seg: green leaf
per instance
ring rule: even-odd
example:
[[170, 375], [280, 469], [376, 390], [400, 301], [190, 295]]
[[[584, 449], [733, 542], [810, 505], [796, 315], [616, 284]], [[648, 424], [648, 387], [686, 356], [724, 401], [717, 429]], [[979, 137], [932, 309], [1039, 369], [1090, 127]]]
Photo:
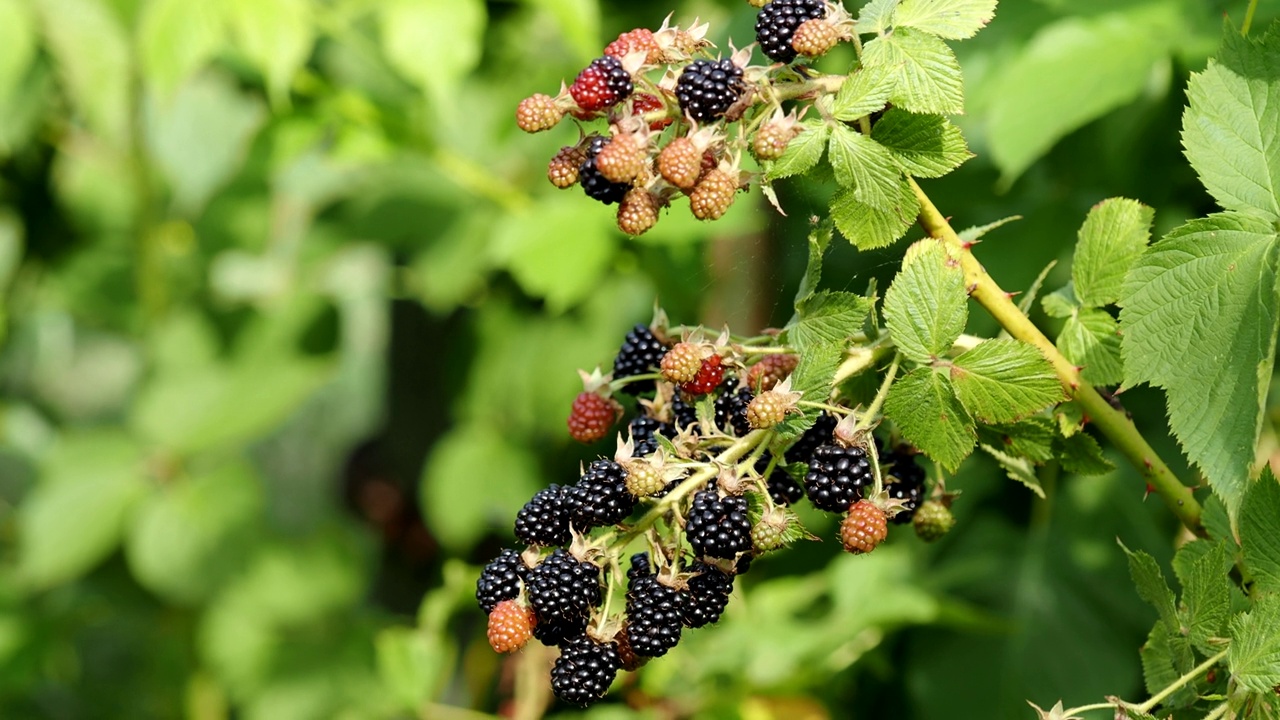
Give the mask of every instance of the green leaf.
[[1125, 275], [1137, 261], [1147, 247], [1154, 210], [1136, 201], [1123, 198], [1111, 198], [1093, 207], [1080, 230], [1072, 268], [1073, 289], [1076, 296], [1083, 305], [1097, 307], [1113, 304], [1119, 300]]
[[957, 357], [951, 369], [951, 377], [960, 400], [975, 418], [988, 423], [1013, 422], [1056, 403], [1064, 398], [1062, 387], [1051, 365], [1034, 346], [1012, 339], [985, 341]]
[[310, 55], [314, 37], [310, 4], [305, 0], [228, 0], [229, 21], [239, 47], [264, 77], [273, 105], [287, 106], [290, 87], [294, 76], [302, 67]]
[[1123, 367], [1121, 361], [1121, 340], [1117, 321], [1106, 311], [1094, 308], [1085, 308], [1079, 310], [1068, 319], [1057, 339], [1056, 345], [1066, 358], [1081, 369], [1081, 376], [1094, 386], [1119, 384], [1123, 379]]
[[937, 115], [919, 115], [891, 108], [876, 123], [873, 129], [872, 138], [891, 151], [893, 157], [901, 169], [907, 174], [919, 177], [934, 178], [945, 175], [971, 157], [960, 130], [944, 117]]
[[69, 437], [59, 441], [44, 464], [40, 484], [25, 497], [18, 511], [17, 571], [22, 580], [33, 589], [43, 590], [78, 577], [110, 555], [118, 546], [132, 508], [146, 490], [143, 459], [135, 443], [122, 435], [96, 434]]
[[27, 4], [18, 0], [0, 0], [0, 104], [10, 97], [20, 85], [36, 56], [37, 25], [35, 16]]
[[511, 520], [529, 497], [535, 493], [539, 486], [536, 460], [521, 446], [504, 437], [498, 429], [478, 422], [457, 426], [430, 448], [421, 482], [421, 499], [423, 515], [443, 545], [456, 550], [464, 550], [493, 530], [509, 536], [512, 531]]
[[[1100, 116], [1139, 97], [1148, 84], [1152, 66], [1166, 59], [1166, 47], [1181, 20], [1175, 7], [1148, 3], [1142, 7], [1081, 17], [1067, 17], [1041, 28], [1020, 52], [1002, 60], [1000, 70], [991, 80], [987, 136], [993, 158], [1007, 184], [1013, 181], [1064, 136]], [[1088, 71], [1081, 66], [1081, 58], [1088, 58]]]
[[173, 188], [175, 204], [186, 214], [195, 215], [243, 163], [250, 143], [267, 115], [259, 101], [238, 91], [231, 83], [217, 75], [204, 75], [183, 86], [172, 98], [147, 103], [147, 143], [157, 165]]
[[897, 195], [891, 207], [884, 209], [875, 208], [859, 201], [852, 190], [846, 189], [833, 196], [830, 206], [831, 217], [840, 233], [861, 250], [869, 250], [888, 246], [902, 237], [915, 222], [919, 209], [919, 203], [906, 180], [899, 179], [897, 187]]
[[861, 34], [882, 33], [889, 28], [892, 23], [895, 10], [899, 4], [899, 0], [869, 0], [861, 9], [857, 18], [856, 30]]
[[1156, 560], [1143, 550], [1131, 551], [1122, 543], [1118, 543], [1128, 557], [1130, 573], [1140, 597], [1156, 609], [1162, 622], [1169, 628], [1175, 630], [1180, 627], [1174, 595], [1170, 589]]
[[1175, 230], [1150, 248], [1128, 275], [1124, 284], [1121, 316], [1122, 348], [1126, 386], [1146, 382], [1166, 388], [1170, 426], [1189, 457], [1199, 465], [1232, 514], [1239, 509], [1260, 430], [1264, 401], [1273, 367], [1277, 325], [1276, 272], [1279, 264], [1276, 228], [1258, 218], [1232, 213], [1222, 213], [1191, 222]]
[[766, 167], [766, 177], [771, 180], [783, 178], [806, 173], [816, 165], [821, 158], [831, 133], [831, 127], [820, 119], [811, 119], [801, 123], [802, 131], [792, 139], [781, 157]]
[[888, 68], [895, 71], [896, 83], [888, 101], [895, 106], [911, 112], [931, 114], [954, 114], [963, 112], [963, 86], [959, 64], [954, 54], [945, 42], [935, 36], [905, 28], [898, 28], [890, 35], [875, 38], [866, 44], [862, 58], [863, 66], [869, 68]]
[[1025, 457], [1037, 463], [1046, 462], [1054, 457], [1053, 447], [1058, 435], [1056, 426], [1051, 418], [1040, 416], [1032, 416], [1012, 424], [998, 424], [979, 427], [979, 438], [981, 442], [1015, 456]]
[[109, 7], [98, 0], [45, 0], [34, 5], [43, 16], [42, 25], [60, 76], [68, 91], [73, 104], [94, 131], [116, 146], [123, 147], [126, 143], [129, 131], [130, 52], [127, 34]]
[[[1194, 655], [1188, 640], [1176, 634], [1168, 628], [1162, 619], [1154, 625], [1140, 651], [1143, 668], [1144, 681], [1149, 693], [1154, 694], [1160, 692], [1177, 681], [1183, 674], [1190, 671], [1194, 664]], [[1190, 687], [1183, 687], [1174, 694], [1168, 697], [1162, 705], [1173, 707], [1184, 706], [1196, 698]]]
[[[835, 372], [844, 358], [850, 337], [861, 330], [872, 303], [869, 299], [846, 292], [820, 292], [812, 295], [796, 308], [798, 320], [787, 329], [787, 341], [800, 353], [800, 360], [791, 377], [793, 390], [802, 393], [805, 399], [824, 402], [831, 393]], [[812, 414], [791, 416], [774, 430], [785, 440], [797, 436], [811, 425], [814, 419]]]
[[[451, 107], [456, 90], [463, 78], [478, 66], [482, 54], [484, 33], [487, 22], [487, 10], [482, 0], [453, 0], [449, 2], [437, 2], [433, 0], [396, 0], [381, 6], [380, 20], [384, 51], [393, 67], [424, 90], [441, 107]], [[424, 52], [424, 48], [432, 48], [431, 52]]]
[[[1021, 296], [1017, 304], [1018, 310], [1024, 314], [1029, 314], [1037, 298], [1043, 287], [1044, 282], [1057, 264], [1057, 260], [1051, 260], [1041, 270], [1028, 288]], [[1003, 331], [1001, 337], [1007, 336], [1007, 331]]]
[[1005, 452], [997, 447], [985, 444], [979, 446], [999, 463], [1008, 477], [1024, 485], [1042, 499], [1046, 498], [1045, 493], [1035, 472], [1035, 466], [1029, 459]]
[[205, 65], [220, 48], [224, 40], [226, 22], [221, 3], [187, 2], [183, 0], [154, 0], [143, 7], [139, 30], [138, 45], [139, 61], [145, 78], [164, 101], [194, 73]]
[[828, 152], [837, 182], [843, 187], [852, 187], [856, 201], [883, 211], [892, 208], [896, 202], [901, 175], [889, 150], [874, 140], [842, 124], [835, 126], [830, 138]]
[[1228, 664], [1235, 682], [1246, 689], [1261, 693], [1270, 693], [1275, 686], [1280, 684], [1280, 595], [1264, 594], [1259, 597], [1251, 611], [1235, 616], [1230, 623], [1230, 636], [1232, 640], [1227, 658]]
[[154, 491], [140, 506], [126, 541], [126, 552], [133, 575], [144, 587], [176, 603], [191, 603], [207, 597], [225, 580], [242, 570], [252, 542], [252, 528], [262, 515], [264, 504], [262, 482], [251, 466], [238, 461], [203, 475], [182, 479]]
[[1061, 439], [1058, 454], [1064, 469], [1071, 473], [1082, 475], [1103, 475], [1115, 470], [1115, 465], [1105, 458], [1097, 441], [1087, 433], [1078, 431]]
[[1236, 540], [1225, 504], [1218, 495], [1210, 495], [1203, 503], [1202, 521], [1211, 538], [1225, 541], [1235, 544]]
[[938, 463], [953, 473], [972, 451], [976, 440], [976, 433], [973, 421], [956, 396], [949, 379], [945, 374], [922, 367], [913, 370], [894, 383], [885, 402], [885, 414], [902, 432], [906, 439]]
[[1072, 284], [1068, 283], [1067, 285], [1048, 295], [1042, 301], [1042, 307], [1046, 313], [1052, 317], [1061, 318], [1071, 318], [1082, 307], [1075, 296]]
[[1189, 639], [1194, 646], [1208, 656], [1221, 650], [1221, 644], [1211, 643], [1211, 639], [1224, 637], [1229, 615], [1231, 583], [1229, 578], [1230, 558], [1223, 543], [1198, 542], [1188, 544], [1179, 550], [1179, 555], [1195, 552], [1200, 552], [1200, 548], [1189, 550], [1194, 546], [1208, 546], [1209, 549], [1191, 562], [1190, 573], [1182, 579], [1183, 589], [1183, 602], [1186, 608], [1185, 621]]
[[997, 0], [903, 0], [894, 16], [894, 24], [899, 27], [909, 27], [947, 39], [958, 40], [972, 37], [993, 19]]
[[833, 117], [850, 123], [884, 108], [895, 85], [895, 77], [890, 68], [883, 66], [869, 68], [860, 67], [851, 73], [842, 83], [832, 102], [831, 113]]
[[1188, 88], [1189, 105], [1183, 115], [1183, 143], [1188, 159], [1208, 191], [1223, 208], [1280, 219], [1280, 134], [1274, 130], [1280, 126], [1280, 35], [1274, 28], [1263, 36], [1243, 37], [1229, 22], [1224, 24], [1224, 40], [1218, 55], [1203, 72], [1192, 75]]
[[447, 664], [452, 658], [453, 649], [445, 633], [428, 633], [419, 628], [401, 627], [396, 626], [382, 629], [374, 639], [379, 676], [390, 695], [404, 711], [414, 711], [435, 696], [435, 689], [447, 680]]
[[1240, 507], [1239, 518], [1240, 543], [1246, 565], [1258, 588], [1272, 592], [1280, 592], [1280, 486], [1268, 465], [1259, 479], [1251, 483]]
[[797, 314], [797, 320], [802, 309], [810, 298], [814, 295], [821, 279], [823, 258], [832, 238], [833, 230], [831, 221], [827, 219], [814, 226], [808, 235], [808, 259], [805, 272], [798, 287], [793, 304]]
[[919, 363], [929, 363], [948, 352], [964, 329], [968, 317], [963, 275], [958, 265], [949, 261], [942, 246], [933, 240], [922, 240], [911, 246], [904, 257], [901, 269], [886, 292], [884, 306], [886, 324], [898, 349], [909, 358]]

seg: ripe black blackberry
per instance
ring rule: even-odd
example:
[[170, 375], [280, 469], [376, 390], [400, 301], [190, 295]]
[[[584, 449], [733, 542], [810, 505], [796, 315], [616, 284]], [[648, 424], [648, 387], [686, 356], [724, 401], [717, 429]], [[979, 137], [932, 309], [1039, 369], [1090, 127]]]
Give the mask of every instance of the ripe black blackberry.
[[685, 402], [678, 394], [673, 398], [672, 405], [672, 410], [674, 417], [674, 423], [677, 430], [685, 430], [691, 426], [696, 429], [698, 422], [697, 411], [695, 406]]
[[627, 578], [631, 580], [642, 577], [651, 576], [652, 570], [648, 554], [644, 552], [632, 554], [630, 561], [630, 565], [626, 574]]
[[766, 483], [769, 494], [776, 505], [787, 506], [794, 504], [804, 497], [804, 489], [801, 484], [795, 481], [786, 470], [776, 469], [770, 475]]
[[582, 707], [588, 706], [602, 698], [615, 678], [621, 663], [616, 642], [599, 643], [584, 634], [565, 642], [551, 672], [551, 685], [554, 693], [561, 701]]
[[797, 52], [791, 44], [796, 30], [806, 20], [824, 17], [826, 13], [824, 0], [773, 0], [762, 7], [755, 23], [756, 38], [764, 54], [776, 62], [791, 63], [797, 56]]
[[536, 493], [517, 514], [514, 530], [516, 536], [520, 541], [530, 545], [550, 546], [567, 544], [571, 540], [569, 528], [570, 513], [566, 503], [566, 488], [556, 484], [552, 484]]
[[717, 487], [712, 486], [695, 494], [688, 516], [685, 530], [689, 542], [696, 554], [733, 560], [737, 554], [748, 551], [752, 548], [747, 500], [740, 496], [728, 496], [720, 499]]
[[745, 88], [742, 69], [728, 59], [715, 60], [697, 59], [686, 66], [676, 83], [676, 94], [681, 110], [697, 121], [704, 123], [712, 121], [721, 116], [738, 100]]
[[635, 445], [633, 449], [633, 457], [644, 457], [652, 454], [658, 449], [658, 442], [654, 436], [660, 433], [669, 439], [675, 436], [674, 426], [647, 416], [637, 416], [630, 421], [629, 426], [630, 433]]
[[592, 462], [576, 484], [566, 489], [567, 506], [571, 509], [570, 522], [573, 528], [583, 531], [593, 527], [616, 524], [629, 516], [635, 507], [636, 499], [626, 488], [626, 470], [614, 461], [601, 459]]
[[519, 594], [522, 581], [527, 577], [528, 569], [517, 553], [510, 549], [504, 549], [499, 556], [486, 565], [476, 583], [476, 600], [486, 614], [490, 613], [499, 602], [516, 598]]
[[749, 389], [740, 386], [735, 391], [722, 393], [714, 402], [714, 417], [716, 426], [723, 432], [741, 437], [750, 432], [751, 428], [746, 416], [747, 407], [753, 397]]
[[805, 480], [805, 491], [813, 505], [819, 509], [835, 512], [845, 512], [856, 501], [862, 497], [862, 489], [873, 484], [874, 476], [865, 449], [858, 447], [843, 447], [835, 445], [824, 445], [817, 448], [813, 453]]
[[697, 561], [688, 569], [695, 574], [687, 580], [687, 589], [681, 592], [682, 619], [685, 625], [691, 628], [698, 628], [718, 621], [728, 602], [733, 585], [733, 577], [718, 568]]
[[[649, 327], [637, 324], [625, 337], [622, 345], [614, 360], [612, 376], [616, 379], [657, 372], [662, 358], [670, 347], [658, 339]], [[654, 390], [655, 384], [653, 379], [629, 383], [621, 387], [619, 391], [632, 395], [647, 393]]]
[[886, 457], [886, 462], [891, 464], [885, 488], [891, 498], [906, 501], [900, 511], [888, 520], [896, 524], [906, 524], [911, 522], [922, 501], [925, 487], [926, 471], [917, 464], [915, 455], [897, 451]]
[[628, 637], [631, 648], [637, 655], [648, 657], [661, 657], [679, 642], [682, 630], [682, 616], [680, 599], [676, 590], [660, 582], [656, 576], [646, 575], [629, 579], [626, 608], [628, 623]]
[[820, 446], [830, 444], [833, 439], [833, 433], [838, 422], [837, 418], [830, 414], [824, 413], [817, 418], [812, 426], [801, 435], [785, 453], [785, 458], [788, 463], [801, 463], [808, 464], [814, 451]]
[[578, 560], [563, 549], [558, 548], [527, 573], [525, 580], [528, 599], [537, 619], [533, 635], [547, 645], [558, 645], [571, 638], [579, 636], [585, 631], [591, 609], [601, 603], [600, 568], [592, 563]]
[[579, 168], [579, 182], [587, 196], [605, 204], [613, 204], [621, 201], [631, 186], [627, 183], [613, 183], [603, 176], [596, 165], [596, 157], [610, 140], [602, 136], [595, 136], [590, 139], [586, 154], [587, 158]]

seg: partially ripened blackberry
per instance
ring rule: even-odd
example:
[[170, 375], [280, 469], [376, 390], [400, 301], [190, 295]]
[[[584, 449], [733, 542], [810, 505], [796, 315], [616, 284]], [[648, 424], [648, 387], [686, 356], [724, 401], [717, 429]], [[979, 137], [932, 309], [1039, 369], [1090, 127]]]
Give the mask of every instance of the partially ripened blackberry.
[[570, 516], [569, 509], [566, 505], [565, 494], [566, 488], [556, 484], [552, 484], [536, 493], [517, 514], [514, 531], [517, 538], [526, 544], [547, 546], [567, 544], [570, 540], [569, 524]]
[[601, 174], [596, 165], [596, 157], [608, 142], [608, 138], [601, 136], [591, 137], [588, 145], [586, 154], [587, 158], [579, 168], [579, 182], [587, 196], [606, 204], [613, 204], [621, 201], [631, 187], [629, 183], [619, 183], [611, 182]]
[[626, 489], [626, 470], [616, 462], [602, 459], [592, 462], [576, 484], [566, 489], [566, 496], [571, 513], [570, 520], [572, 526], [580, 531], [595, 527], [618, 523], [630, 515], [635, 506], [636, 498]]
[[744, 91], [743, 71], [729, 59], [714, 60], [698, 59], [686, 66], [676, 83], [676, 94], [681, 110], [698, 122], [709, 122], [722, 116], [738, 99]]
[[526, 577], [528, 569], [515, 551], [506, 548], [492, 561], [486, 565], [476, 583], [476, 600], [486, 614], [492, 612], [499, 602], [516, 598], [519, 594], [522, 580]]
[[715, 422], [718, 428], [723, 432], [741, 437], [749, 433], [751, 429], [746, 416], [746, 409], [752, 398], [751, 391], [744, 387], [739, 387], [735, 391], [722, 393], [714, 402]]
[[697, 628], [717, 621], [727, 605], [733, 585], [733, 577], [716, 567], [697, 562], [689, 570], [695, 574], [687, 581], [687, 589], [681, 592], [681, 603], [684, 624], [691, 628]]
[[633, 80], [619, 59], [606, 55], [592, 61], [575, 79], [569, 90], [571, 95], [582, 110], [589, 112], [599, 111], [616, 104], [632, 94], [634, 90]]
[[688, 540], [696, 555], [732, 559], [739, 553], [749, 551], [752, 546], [746, 498], [739, 496], [719, 497], [718, 490], [713, 486], [695, 494], [687, 519], [686, 530]]
[[843, 447], [835, 445], [823, 445], [815, 450], [809, 463], [809, 470], [805, 479], [805, 491], [811, 503], [817, 508], [833, 512], [845, 512], [856, 501], [862, 497], [862, 488], [871, 485], [875, 479], [865, 449], [858, 447]]
[[554, 693], [561, 701], [583, 707], [589, 706], [602, 698], [615, 678], [621, 663], [616, 644], [612, 642], [602, 644], [583, 634], [564, 643], [551, 671], [551, 685]]
[[537, 623], [534, 628], [534, 636], [547, 645], [558, 645], [571, 638], [580, 636], [585, 630], [591, 609], [601, 603], [600, 568], [591, 563], [578, 560], [563, 549], [559, 548], [528, 572], [525, 581], [528, 598], [537, 618]]
[[767, 478], [767, 488], [774, 503], [784, 506], [789, 506], [799, 501], [804, 495], [804, 488], [789, 475], [785, 470], [777, 469]]
[[682, 617], [680, 600], [676, 590], [660, 582], [656, 576], [647, 575], [629, 579], [626, 608], [628, 623], [628, 635], [631, 648], [637, 655], [649, 657], [660, 657], [679, 642], [682, 630]]
[[785, 457], [788, 463], [808, 463], [814, 451], [820, 446], [830, 444], [833, 439], [833, 433], [838, 421], [833, 415], [823, 413], [817, 418], [812, 426], [801, 435], [785, 453]]
[[674, 427], [647, 416], [637, 416], [630, 421], [629, 428], [634, 444], [633, 453], [634, 457], [644, 457], [652, 454], [658, 449], [658, 443], [654, 434], [662, 434], [669, 439], [675, 436]]
[[[632, 376], [657, 372], [662, 359], [670, 347], [661, 342], [647, 326], [637, 324], [625, 337], [622, 345], [614, 360], [613, 373], [614, 380]], [[654, 389], [654, 380], [646, 380], [626, 384], [620, 388], [621, 392], [633, 395], [650, 392]]]
[[773, 0], [760, 9], [755, 26], [756, 38], [764, 54], [776, 62], [789, 63], [796, 58], [797, 54], [791, 43], [798, 26], [806, 20], [825, 17], [825, 4], [823, 0]]

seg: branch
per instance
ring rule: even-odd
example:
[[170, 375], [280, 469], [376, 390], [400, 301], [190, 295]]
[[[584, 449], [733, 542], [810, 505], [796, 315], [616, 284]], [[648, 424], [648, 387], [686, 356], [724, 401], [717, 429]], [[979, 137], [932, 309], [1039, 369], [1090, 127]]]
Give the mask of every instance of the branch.
[[986, 309], [1013, 337], [1036, 346], [1052, 364], [1068, 396], [1080, 404], [1091, 421], [1122, 453], [1185, 526], [1194, 533], [1202, 535], [1201, 508], [1189, 488], [1180, 481], [1149, 444], [1126, 415], [1113, 407], [1089, 384], [1082, 379], [1078, 370], [1011, 300], [1009, 295], [989, 276], [970, 250], [970, 245], [962, 240], [915, 181], [911, 178], [910, 183], [921, 205], [919, 222], [931, 237], [939, 240], [958, 256], [970, 296]]

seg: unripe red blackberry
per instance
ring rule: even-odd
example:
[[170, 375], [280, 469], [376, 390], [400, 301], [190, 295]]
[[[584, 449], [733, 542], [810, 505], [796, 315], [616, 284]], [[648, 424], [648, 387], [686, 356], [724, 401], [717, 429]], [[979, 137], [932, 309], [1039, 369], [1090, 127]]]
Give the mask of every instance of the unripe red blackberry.
[[632, 187], [619, 203], [616, 220], [618, 228], [627, 235], [634, 237], [640, 236], [656, 225], [659, 218], [659, 206], [657, 198], [648, 190], [640, 187]]
[[686, 342], [679, 342], [670, 348], [660, 362], [660, 368], [665, 379], [675, 384], [680, 385], [690, 382], [696, 377], [703, 364], [703, 353], [697, 344]]
[[689, 569], [693, 574], [689, 579], [685, 590], [681, 594], [683, 623], [690, 628], [696, 628], [717, 622], [728, 603], [733, 585], [733, 576], [713, 566], [697, 562]]
[[927, 542], [936, 541], [949, 532], [955, 523], [955, 519], [950, 510], [941, 502], [931, 500], [923, 503], [914, 514], [913, 521], [913, 527], [918, 537]]
[[645, 64], [658, 64], [662, 58], [662, 50], [655, 38], [654, 33], [650, 30], [641, 28], [622, 33], [612, 42], [605, 47], [604, 54], [620, 60], [629, 54], [636, 52], [645, 52]]
[[547, 95], [539, 93], [526, 98], [519, 103], [516, 114], [518, 127], [528, 133], [534, 133], [550, 129], [556, 125], [564, 115], [564, 111], [556, 103], [555, 99]]
[[635, 507], [636, 498], [626, 488], [626, 471], [616, 462], [601, 459], [591, 463], [576, 484], [568, 488], [566, 492], [568, 506], [572, 512], [570, 522], [572, 527], [580, 531], [595, 527], [616, 524], [629, 516]]
[[[656, 372], [668, 350], [669, 346], [660, 341], [650, 328], [638, 323], [625, 337], [624, 341], [615, 358], [612, 373], [615, 380]], [[624, 384], [619, 391], [633, 395], [654, 391], [654, 380], [645, 380]]]
[[577, 104], [583, 111], [590, 112], [600, 111], [618, 103], [630, 95], [634, 89], [632, 79], [618, 58], [606, 55], [591, 62], [588, 67], [581, 71], [568, 90]]
[[805, 480], [805, 491], [811, 503], [817, 508], [833, 512], [843, 512], [862, 496], [863, 488], [872, 486], [874, 475], [865, 449], [860, 447], [844, 447], [836, 445], [825, 445], [817, 448], [813, 453]]
[[746, 387], [756, 393], [772, 390], [776, 384], [791, 375], [798, 363], [799, 356], [792, 354], [768, 354], [747, 370]]
[[521, 604], [515, 600], [503, 600], [489, 614], [488, 620], [487, 637], [490, 645], [496, 652], [503, 653], [515, 652], [523, 647], [532, 636], [532, 630], [536, 622], [532, 608]]
[[565, 642], [551, 672], [551, 685], [555, 696], [564, 702], [582, 707], [588, 706], [600, 700], [605, 694], [615, 678], [621, 663], [615, 642], [600, 643], [584, 634]]
[[745, 91], [742, 69], [729, 59], [714, 60], [698, 59], [686, 65], [677, 81], [675, 93], [682, 111], [699, 123], [707, 123], [723, 116]]
[[713, 354], [703, 360], [697, 372], [689, 382], [680, 385], [680, 389], [686, 393], [696, 396], [712, 392], [722, 383], [724, 376], [723, 359], [717, 354]]
[[607, 435], [615, 422], [620, 418], [623, 409], [618, 403], [595, 392], [584, 391], [575, 397], [567, 423], [570, 436], [579, 442], [586, 443], [596, 442]]
[[566, 498], [566, 488], [555, 483], [536, 493], [530, 501], [526, 503], [516, 516], [514, 531], [516, 538], [529, 545], [548, 546], [563, 545], [569, 543], [571, 539], [569, 524], [570, 520], [570, 510]]
[[628, 623], [628, 637], [631, 648], [637, 655], [649, 657], [661, 657], [680, 641], [682, 629], [681, 604], [676, 590], [660, 582], [656, 576], [648, 575], [629, 579], [626, 608]]
[[748, 518], [746, 498], [739, 496], [719, 497], [719, 493], [714, 485], [695, 494], [687, 518], [685, 530], [688, 541], [697, 555], [728, 559], [733, 559], [739, 554], [751, 550], [751, 525]]
[[579, 148], [575, 146], [566, 146], [561, 148], [548, 164], [547, 177], [552, 184], [561, 189], [565, 189], [578, 183], [580, 168], [587, 159], [586, 154]]
[[[632, 111], [637, 115], [642, 115], [666, 109], [664, 103], [658, 96], [646, 93], [636, 93], [633, 97]], [[652, 121], [647, 125], [651, 131], [659, 131], [673, 123], [674, 119], [668, 115]]]
[[536, 615], [536, 623], [533, 630], [534, 636], [547, 645], [558, 645], [571, 638], [580, 637], [585, 630], [591, 610], [601, 603], [600, 568], [592, 563], [578, 560], [561, 548], [557, 549], [529, 571], [525, 580], [527, 597]]
[[693, 214], [698, 220], [716, 220], [722, 217], [733, 204], [738, 188], [738, 175], [736, 171], [731, 172], [723, 168], [717, 168], [709, 171], [699, 180], [690, 195], [690, 207]]
[[697, 148], [694, 142], [687, 137], [677, 137], [662, 148], [657, 157], [657, 166], [659, 173], [666, 181], [683, 190], [693, 189], [702, 173], [702, 161], [703, 151]]
[[884, 511], [868, 500], [860, 500], [850, 507], [840, 527], [840, 537], [845, 550], [854, 554], [862, 554], [872, 552], [887, 536], [887, 523]]
[[490, 613], [501, 601], [514, 599], [519, 595], [523, 580], [527, 577], [528, 569], [518, 554], [514, 550], [504, 549], [500, 555], [485, 566], [477, 580], [475, 598], [486, 614]]
[[773, 0], [763, 7], [757, 16], [755, 25], [756, 39], [765, 55], [776, 62], [789, 63], [796, 58], [797, 52], [792, 46], [792, 40], [797, 28], [807, 20], [823, 17], [826, 13], [825, 0]]

